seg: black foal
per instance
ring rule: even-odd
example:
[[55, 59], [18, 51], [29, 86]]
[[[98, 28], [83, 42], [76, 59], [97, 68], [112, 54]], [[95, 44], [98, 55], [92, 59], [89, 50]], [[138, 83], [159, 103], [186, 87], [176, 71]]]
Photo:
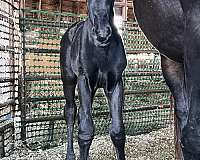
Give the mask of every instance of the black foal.
[[86, 160], [89, 156], [89, 149], [94, 136], [94, 126], [92, 118], [92, 104], [95, 93], [98, 88], [103, 88], [109, 104], [112, 120], [110, 131], [110, 135], [116, 150], [118, 160], [124, 160], [125, 158], [124, 150], [125, 142], [125, 133], [122, 115], [123, 101], [123, 90], [122, 75], [127, 63], [124, 49], [122, 41], [113, 23], [113, 18], [114, 14], [113, 12], [114, 0], [88, 0], [89, 17], [83, 22], [79, 22], [70, 27], [63, 36], [61, 42], [61, 51], [60, 56], [61, 72], [66, 103], [64, 111], [68, 129], [68, 137], [67, 160], [74, 160], [75, 158], [73, 147], [73, 133], [74, 125], [77, 109], [74, 98], [75, 96], [75, 88], [78, 83], [79, 99], [80, 99], [79, 120], [78, 142], [80, 147], [80, 160]]

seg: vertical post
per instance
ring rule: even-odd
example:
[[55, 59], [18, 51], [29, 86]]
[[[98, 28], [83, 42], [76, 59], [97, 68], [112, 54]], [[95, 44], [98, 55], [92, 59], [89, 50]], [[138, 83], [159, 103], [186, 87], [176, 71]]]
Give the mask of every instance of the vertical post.
[[60, 0], [60, 13], [62, 13], [63, 0]]
[[[16, 69], [15, 67], [16, 63], [15, 58], [16, 60], [15, 45], [15, 18], [16, 18], [14, 12], [14, 6], [15, 8], [14, 0], [10, 0], [12, 1], [12, 8], [13, 6], [12, 11], [13, 22], [12, 25], [12, 44], [11, 44], [13, 49], [12, 58], [13, 58], [12, 65], [13, 71], [12, 69], [13, 75], [12, 74], [13, 81], [12, 85], [13, 87], [12, 98], [13, 98], [16, 103], [16, 98], [18, 95], [17, 96], [15, 91], [16, 89], [15, 85], [16, 79], [17, 74], [16, 76]], [[14, 126], [15, 128], [14, 124], [11, 128], [11, 135], [13, 142], [12, 141], [10, 145], [11, 149], [11, 152], [15, 151], [14, 150], [14, 143], [15, 139]], [[12, 106], [11, 116], [12, 120], [13, 122], [16, 115], [16, 104], [15, 102]]]
[[[14, 142], [15, 142], [15, 136], [14, 135], [15, 135], [15, 129], [14, 128], [15, 127], [14, 125], [11, 127], [11, 134], [13, 134], [11, 135], [12, 137], [13, 142], [11, 142], [11, 152], [13, 153], [14, 152], [14, 147], [15, 147]], [[14, 123], [13, 123], [14, 124]]]
[[[15, 100], [15, 54], [14, 39], [14, 27], [15, 29], [14, 24], [14, 2], [15, 1], [11, 0], [11, 5], [9, 7], [9, 13], [12, 17], [13, 18], [11, 22], [9, 24], [9, 46], [11, 50], [10, 52], [11, 52], [10, 58], [11, 62], [12, 69], [11, 67], [10, 71], [11, 70], [10, 74], [11, 72], [10, 78], [13, 79], [12, 83], [11, 92], [12, 90], [10, 97]], [[15, 107], [14, 103], [11, 107], [11, 118], [14, 118], [15, 112]]]
[[5, 153], [4, 142], [4, 132], [0, 132], [0, 158], [1, 158], [5, 157]]
[[123, 20], [126, 21], [127, 21], [127, 9], [128, 11], [127, 5], [127, 3], [128, 5], [127, 0], [124, 0], [124, 4], [125, 4], [123, 8], [123, 13], [124, 11], [123, 16]]
[[[42, 0], [39, 0], [39, 8], [38, 6], [39, 11], [43, 10], [42, 9]], [[39, 12], [38, 17], [40, 20], [41, 16], [41, 12], [40, 12]]]
[[49, 124], [49, 129], [48, 130], [49, 134], [48, 139], [49, 143], [53, 142], [54, 136], [54, 121], [50, 121]]
[[25, 80], [25, 75], [26, 71], [25, 64], [25, 58], [26, 54], [25, 45], [25, 9], [25, 0], [23, 0], [21, 6], [20, 4], [20, 9], [22, 12], [22, 14], [20, 14], [20, 19], [22, 27], [22, 54], [21, 58], [22, 62], [21, 69], [21, 74], [19, 78], [19, 103], [21, 114], [21, 139], [24, 144], [26, 140], [26, 102], [25, 85], [26, 85]]

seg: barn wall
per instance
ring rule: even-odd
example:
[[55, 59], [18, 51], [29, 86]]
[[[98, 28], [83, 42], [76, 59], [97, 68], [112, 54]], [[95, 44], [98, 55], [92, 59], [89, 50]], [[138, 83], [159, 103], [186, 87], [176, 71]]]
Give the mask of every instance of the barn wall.
[[[60, 0], [27, 0], [26, 3], [26, 8], [33, 9], [39, 9], [52, 11], [56, 11], [69, 12], [78, 14], [83, 15], [87, 15], [87, 8], [86, 1], [82, 1], [76, 0], [78, 1], [72, 0], [62, 0], [62, 4], [61, 5]], [[132, 0], [130, 1], [131, 0], [127, 1], [127, 20], [133, 20], [134, 18], [133, 13]], [[116, 8], [121, 8], [123, 13], [123, 10], [125, 9], [122, 9], [125, 4], [123, 1], [125, 0], [116, 0]]]
[[84, 15], [88, 14], [87, 13], [87, 7], [85, 2], [78, 2], [66, 0], [63, 0], [62, 5], [61, 5], [59, 0], [42, 0], [41, 2], [41, 6], [39, 0], [29, 0], [31, 1], [26, 1], [26, 8], [33, 9], [39, 9], [53, 11], [61, 11], [62, 9], [62, 12], [68, 12]]

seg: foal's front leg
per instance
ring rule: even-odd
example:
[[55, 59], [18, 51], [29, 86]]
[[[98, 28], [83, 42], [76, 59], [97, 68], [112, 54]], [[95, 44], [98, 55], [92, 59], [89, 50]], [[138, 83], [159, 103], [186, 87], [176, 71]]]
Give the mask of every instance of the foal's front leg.
[[78, 141], [80, 149], [80, 160], [87, 160], [89, 157], [89, 149], [91, 145], [94, 135], [94, 126], [92, 118], [92, 104], [93, 92], [91, 91], [91, 87], [89, 86], [89, 82], [87, 78], [83, 76], [81, 76], [80, 78], [79, 76], [78, 84], [80, 101], [79, 120], [79, 126]]
[[108, 90], [105, 91], [108, 101], [110, 108], [112, 121], [111, 123], [110, 134], [111, 138], [116, 150], [118, 160], [125, 160], [125, 154], [124, 150], [125, 144], [125, 129], [124, 127], [122, 114], [123, 104], [124, 99], [123, 96], [123, 86], [122, 79], [120, 79], [115, 85]]
[[63, 83], [64, 93], [66, 99], [66, 103], [64, 109], [64, 115], [67, 125], [67, 137], [68, 135], [67, 142], [67, 151], [66, 160], [75, 160], [75, 156], [73, 146], [73, 138], [74, 126], [76, 115], [77, 109], [74, 98], [75, 96], [76, 79], [71, 80], [67, 79], [63, 79]]

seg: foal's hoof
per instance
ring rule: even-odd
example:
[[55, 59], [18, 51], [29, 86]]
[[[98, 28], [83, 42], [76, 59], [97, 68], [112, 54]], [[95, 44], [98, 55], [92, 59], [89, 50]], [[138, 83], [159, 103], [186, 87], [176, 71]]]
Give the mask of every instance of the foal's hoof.
[[67, 160], [75, 160], [75, 154], [67, 154], [66, 159]]

